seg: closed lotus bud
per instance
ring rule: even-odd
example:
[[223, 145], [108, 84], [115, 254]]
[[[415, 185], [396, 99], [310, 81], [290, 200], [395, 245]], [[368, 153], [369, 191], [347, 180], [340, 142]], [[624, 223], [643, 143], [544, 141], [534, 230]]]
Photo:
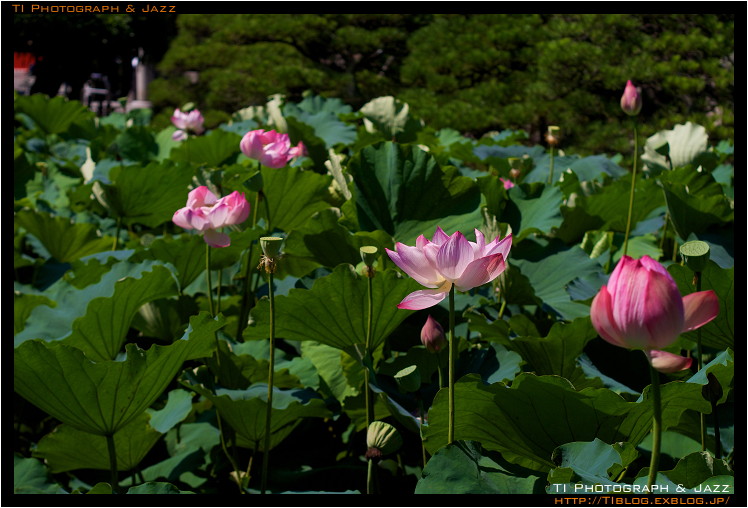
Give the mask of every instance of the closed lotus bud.
[[421, 333], [421, 342], [429, 352], [436, 353], [443, 349], [447, 343], [442, 326], [434, 319], [429, 315], [426, 322], [422, 328]]
[[621, 98], [621, 108], [627, 115], [634, 116], [638, 115], [642, 106], [642, 100], [640, 92], [638, 88], [634, 86], [630, 79], [628, 80], [623, 94]]
[[367, 444], [368, 450], [366, 454], [366, 458], [377, 458], [394, 452], [402, 446], [403, 441], [401, 436], [395, 427], [385, 422], [379, 421], [374, 421], [369, 426], [367, 432]]

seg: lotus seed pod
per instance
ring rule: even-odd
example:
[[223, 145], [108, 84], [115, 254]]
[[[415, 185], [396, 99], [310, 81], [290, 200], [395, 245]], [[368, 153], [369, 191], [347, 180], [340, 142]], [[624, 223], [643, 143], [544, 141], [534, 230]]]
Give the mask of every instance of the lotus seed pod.
[[550, 146], [555, 146], [559, 144], [560, 132], [560, 126], [548, 126], [548, 130], [546, 134], [545, 138], [547, 142]]
[[401, 370], [395, 374], [394, 378], [400, 389], [404, 392], [408, 393], [417, 391], [420, 387], [421, 383], [421, 375], [416, 365], [412, 365]]
[[382, 455], [386, 455], [394, 452], [399, 449], [403, 442], [402, 438], [395, 427], [385, 422], [379, 421], [374, 421], [369, 426], [367, 432], [367, 445], [369, 449], [375, 449]]
[[360, 247], [360, 252], [361, 258], [366, 265], [366, 266], [371, 267], [375, 262], [377, 257], [378, 249], [377, 247], [369, 245]]
[[271, 259], [275, 259], [279, 256], [282, 243], [283, 239], [279, 237], [260, 237], [260, 243], [263, 253], [267, 258]]
[[680, 253], [684, 260], [686, 265], [694, 272], [702, 272], [706, 267], [710, 258], [710, 247], [706, 242], [700, 241], [690, 241], [683, 244], [679, 249]]

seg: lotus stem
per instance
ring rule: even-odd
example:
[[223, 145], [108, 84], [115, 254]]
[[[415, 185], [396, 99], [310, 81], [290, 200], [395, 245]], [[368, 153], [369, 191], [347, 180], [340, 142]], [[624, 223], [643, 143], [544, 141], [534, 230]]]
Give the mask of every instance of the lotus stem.
[[271, 431], [274, 369], [274, 344], [275, 322], [274, 296], [273, 283], [273, 270], [266, 268], [268, 276], [270, 310], [269, 337], [269, 356], [268, 379], [268, 389], [267, 406], [265, 424], [265, 431], [263, 452], [263, 461], [261, 477], [261, 494], [265, 494], [267, 485]]
[[651, 391], [653, 403], [652, 445], [650, 464], [647, 486], [650, 493], [657, 477], [660, 454], [662, 425], [661, 404], [661, 397], [659, 377], [659, 373], [654, 368], [648, 360], [650, 370], [651, 380]]
[[210, 251], [211, 247], [206, 242], [206, 266], [207, 286], [207, 290], [209, 306], [209, 310], [211, 317], [215, 317], [214, 309], [213, 305], [212, 286], [210, 264]]
[[113, 493], [119, 493], [118, 471], [115, 444], [114, 439], [113, 434], [107, 434], [106, 437], [107, 444], [110, 463], [110, 478]]
[[457, 353], [456, 341], [454, 334], [455, 319], [454, 314], [454, 297], [455, 289], [453, 284], [449, 293], [449, 335], [448, 339], [449, 345], [449, 386], [448, 390], [449, 398], [449, 412], [448, 435], [448, 444], [454, 443], [455, 428], [455, 400], [454, 396], [455, 386], [455, 365]]
[[638, 138], [637, 123], [635, 119], [633, 123], [634, 141], [634, 152], [633, 169], [631, 177], [632, 179], [631, 184], [629, 204], [627, 222], [623, 248], [623, 256], [627, 255], [628, 240], [631, 228], [632, 215], [636, 181], [636, 177], [638, 161]]

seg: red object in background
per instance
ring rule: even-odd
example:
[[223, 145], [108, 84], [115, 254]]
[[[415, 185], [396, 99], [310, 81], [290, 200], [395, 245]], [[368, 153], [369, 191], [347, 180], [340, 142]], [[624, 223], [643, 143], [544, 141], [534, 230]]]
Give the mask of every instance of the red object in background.
[[36, 61], [36, 57], [32, 53], [20, 52], [14, 52], [14, 69], [27, 69], [31, 67]]

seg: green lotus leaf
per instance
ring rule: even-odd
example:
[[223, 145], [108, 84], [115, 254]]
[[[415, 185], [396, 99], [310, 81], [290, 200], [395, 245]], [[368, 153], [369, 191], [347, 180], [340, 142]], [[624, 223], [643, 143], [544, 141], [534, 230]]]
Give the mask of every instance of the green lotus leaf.
[[684, 168], [663, 174], [661, 181], [670, 218], [676, 231], [681, 238], [686, 239], [693, 233], [700, 234], [708, 231], [710, 227], [723, 225], [734, 220], [734, 206], [730, 199], [725, 195], [722, 187], [709, 173], [688, 168]]
[[30, 402], [57, 419], [80, 430], [99, 435], [112, 435], [143, 413], [163, 392], [186, 360], [210, 356], [214, 346], [214, 333], [224, 325], [224, 321], [211, 319], [205, 312], [191, 319], [189, 328], [182, 339], [169, 346], [153, 346], [145, 351], [134, 345], [126, 345], [126, 360], [93, 362], [80, 350], [60, 342], [49, 343], [39, 340], [26, 341], [14, 350], [14, 390]]
[[34, 94], [27, 96], [17, 96], [14, 101], [14, 108], [17, 113], [23, 113], [32, 119], [36, 125], [48, 134], [59, 134], [65, 132], [74, 122], [92, 120], [95, 114], [78, 101], [70, 101], [63, 97], [56, 97], [50, 98], [42, 94]]
[[174, 212], [185, 206], [193, 173], [183, 165], [177, 165], [170, 162], [158, 163], [154, 162], [145, 166], [115, 167], [110, 170], [109, 175], [110, 184], [98, 183], [103, 190], [100, 196], [112, 215], [127, 225], [140, 224], [150, 227], [156, 227], [172, 219]]
[[734, 374], [734, 353], [729, 347], [726, 351], [722, 351], [712, 360], [708, 364], [703, 365], [702, 369], [689, 378], [687, 382], [692, 383], [697, 383], [703, 386], [709, 384], [708, 375], [713, 375], [722, 388], [722, 396], [714, 402], [718, 404], [724, 403], [728, 398], [730, 390], [727, 388], [733, 386]]
[[13, 467], [14, 465], [13, 490], [13, 494], [66, 494], [65, 490], [57, 484], [49, 481], [47, 468], [38, 460], [34, 458], [23, 458], [17, 455], [14, 455]]
[[234, 163], [241, 152], [240, 145], [242, 135], [220, 129], [210, 131], [206, 135], [190, 137], [171, 149], [170, 158], [175, 161], [182, 161], [194, 165], [199, 165], [203, 164], [209, 167], [215, 167]]
[[518, 242], [530, 234], [534, 233], [549, 234], [562, 223], [560, 208], [563, 197], [561, 190], [556, 187], [546, 187], [538, 185], [531, 186], [523, 183], [523, 185], [515, 186], [508, 190], [509, 199], [501, 216], [501, 222], [507, 222], [512, 226], [513, 236], [513, 242]]
[[[237, 432], [237, 446], [253, 449], [259, 449], [263, 446], [266, 426], [267, 385], [258, 383], [245, 390], [233, 390], [219, 389], [215, 394], [201, 386], [190, 384], [185, 385], [207, 398], [215, 405], [223, 420]], [[272, 405], [270, 449], [274, 448], [287, 437], [300, 422], [303, 417], [328, 417], [332, 415], [321, 399], [317, 398], [313, 392], [305, 390], [285, 390], [274, 388]]]
[[[587, 215], [598, 218], [603, 221], [603, 225], [595, 225], [593, 229], [606, 230], [611, 230], [622, 233], [626, 231], [626, 226], [628, 214], [631, 188], [631, 174], [627, 175], [611, 182], [600, 189], [597, 193], [577, 199], [576, 207], [581, 207]], [[649, 217], [650, 213], [665, 204], [661, 188], [654, 179], [645, 179], [638, 175], [636, 185], [632, 211], [631, 226], [632, 232], [636, 227], [637, 223]]]
[[542, 473], [524, 469], [506, 461], [498, 453], [486, 451], [479, 442], [472, 441], [457, 441], [441, 449], [427, 463], [415, 490], [415, 494], [543, 494], [545, 481]]
[[382, 231], [352, 233], [339, 223], [339, 215], [334, 209], [328, 208], [317, 213], [301, 227], [290, 233], [284, 245], [284, 253], [289, 256], [302, 257], [331, 268], [343, 263], [355, 265], [361, 260], [359, 249], [363, 246], [368, 245], [376, 246], [380, 254], [384, 254], [384, 248], [394, 248], [391, 237]]
[[[534, 335], [509, 338], [507, 334], [502, 334], [500, 330], [494, 330], [487, 323], [477, 327], [471, 325], [471, 329], [477, 328], [490, 339], [521, 355], [527, 365], [526, 369], [531, 370], [538, 375], [556, 375], [568, 379], [578, 390], [590, 385], [583, 371], [577, 364], [577, 358], [582, 354], [587, 343], [598, 336], [594, 329], [588, 316], [578, 318], [570, 323], [557, 322], [553, 324], [547, 336], [541, 337]], [[471, 320], [480, 320], [483, 316], [471, 316]]]
[[16, 347], [28, 339], [41, 339], [46, 341], [65, 340], [66, 344], [78, 347], [92, 360], [111, 360], [119, 353], [133, 318], [144, 303], [176, 294], [176, 281], [171, 270], [162, 264], [146, 261], [136, 265], [125, 262], [115, 264], [111, 270], [103, 275], [98, 283], [78, 289], [62, 281], [49, 292], [56, 306], [39, 305], [32, 310], [24, 330], [14, 337]]
[[179, 488], [172, 484], [164, 482], [146, 482], [146, 483], [132, 487], [127, 490], [126, 494], [193, 494], [193, 492], [180, 490]]
[[666, 471], [662, 471], [671, 481], [681, 485], [686, 488], [691, 489], [700, 485], [707, 480], [716, 476], [733, 476], [734, 474], [732, 470], [724, 459], [717, 459], [708, 452], [703, 452], [699, 451], [690, 454], [680, 460], [672, 470]]
[[[734, 322], [734, 268], [725, 269], [719, 267], [714, 261], [709, 261], [706, 269], [701, 273], [702, 291], [712, 290], [717, 294], [719, 305], [719, 312], [715, 319], [695, 330], [684, 333], [682, 336], [695, 343], [699, 334], [703, 345], [721, 350], [735, 347], [734, 336], [735, 327]], [[675, 281], [682, 295], [686, 295], [696, 291], [693, 281], [693, 273], [689, 268], [675, 264], [668, 266], [668, 271]]]
[[[627, 402], [619, 395], [605, 388], [586, 388], [577, 392], [568, 380], [555, 376], [537, 376], [525, 373], [518, 376], [509, 389], [502, 383], [485, 385], [477, 375], [471, 374], [460, 379], [455, 386], [455, 439], [479, 441], [486, 449], [499, 451], [510, 462], [538, 471], [548, 471], [556, 466], [551, 459], [553, 450], [566, 443], [599, 439], [607, 443], [626, 441], [636, 445], [651, 431], [652, 405], [648, 388], [638, 402]], [[710, 413], [709, 404], [701, 397], [701, 385], [673, 382], [662, 386], [663, 429], [677, 425], [682, 413], [688, 409]], [[423, 429], [425, 447], [432, 454], [447, 444], [448, 396], [446, 389], [437, 394], [429, 413], [429, 425]]]
[[146, 164], [157, 156], [159, 149], [156, 139], [151, 129], [143, 126], [133, 125], [117, 135], [108, 149], [110, 153], [112, 152], [117, 155], [118, 160], [126, 160]]
[[35, 237], [53, 259], [63, 263], [77, 260], [88, 255], [112, 249], [113, 238], [100, 236], [97, 232], [97, 225], [89, 223], [74, 223], [69, 218], [57, 217], [44, 213], [25, 209], [17, 212], [14, 217], [15, 223], [24, 228], [27, 232]]
[[385, 140], [396, 140], [401, 143], [414, 141], [417, 133], [422, 127], [421, 122], [409, 115], [409, 105], [391, 96], [382, 96], [371, 100], [361, 107], [360, 113], [364, 114], [366, 131], [380, 133]]
[[263, 166], [261, 171], [264, 186], [263, 191], [269, 210], [269, 220], [264, 203], [259, 204], [258, 217], [265, 217], [272, 228], [277, 228], [287, 232], [297, 228], [302, 225], [316, 213], [329, 207], [327, 200], [329, 196], [328, 188], [333, 178], [328, 175], [321, 175], [311, 171], [304, 171], [298, 168], [288, 167], [280, 169], [272, 169]]
[[354, 180], [354, 197], [360, 229], [365, 231], [382, 230], [395, 237], [397, 241], [412, 245], [419, 235], [423, 234], [430, 238], [437, 225], [450, 234], [457, 230], [470, 234], [474, 227], [480, 226], [482, 219], [480, 212], [480, 190], [472, 178], [460, 176], [458, 170], [451, 166], [441, 168], [433, 156], [414, 145], [401, 145], [390, 142], [384, 142], [376, 145], [365, 147], [351, 158], [348, 169]]
[[[589, 315], [589, 306], [584, 304], [572, 301], [566, 286], [574, 280], [591, 280], [596, 286], [599, 282], [598, 274], [602, 273], [600, 265], [594, 260], [589, 258], [581, 248], [573, 247], [566, 250], [550, 254], [536, 262], [523, 259], [510, 258], [511, 270], [518, 269], [527, 280], [533, 291], [535, 297], [542, 301], [543, 306], [559, 314], [562, 318], [570, 320]], [[507, 290], [508, 298], [513, 298], [511, 290]]]
[[[275, 300], [276, 322], [275, 335], [290, 340], [312, 340], [344, 350], [355, 357], [359, 357], [358, 348], [362, 351], [366, 336], [368, 299], [367, 294], [367, 279], [357, 274], [351, 265], [338, 265], [330, 275], [317, 279], [311, 289], [291, 289], [287, 296], [277, 296]], [[396, 327], [414, 311], [401, 310], [396, 307], [404, 297], [421, 286], [411, 279], [402, 277], [392, 268], [377, 273], [373, 280], [373, 310], [372, 332], [370, 348], [374, 351]], [[269, 301], [262, 298], [250, 313], [253, 323], [244, 330], [245, 340], [257, 340], [268, 338], [269, 312]]]
[[[33, 456], [42, 458], [53, 473], [82, 469], [110, 470], [110, 465], [106, 437], [99, 435], [94, 435], [71, 426], [63, 424], [41, 439], [33, 452]], [[114, 434], [114, 438], [118, 471], [128, 471], [136, 467], [161, 437], [161, 433], [155, 430], [148, 424], [149, 416], [144, 412]]]

